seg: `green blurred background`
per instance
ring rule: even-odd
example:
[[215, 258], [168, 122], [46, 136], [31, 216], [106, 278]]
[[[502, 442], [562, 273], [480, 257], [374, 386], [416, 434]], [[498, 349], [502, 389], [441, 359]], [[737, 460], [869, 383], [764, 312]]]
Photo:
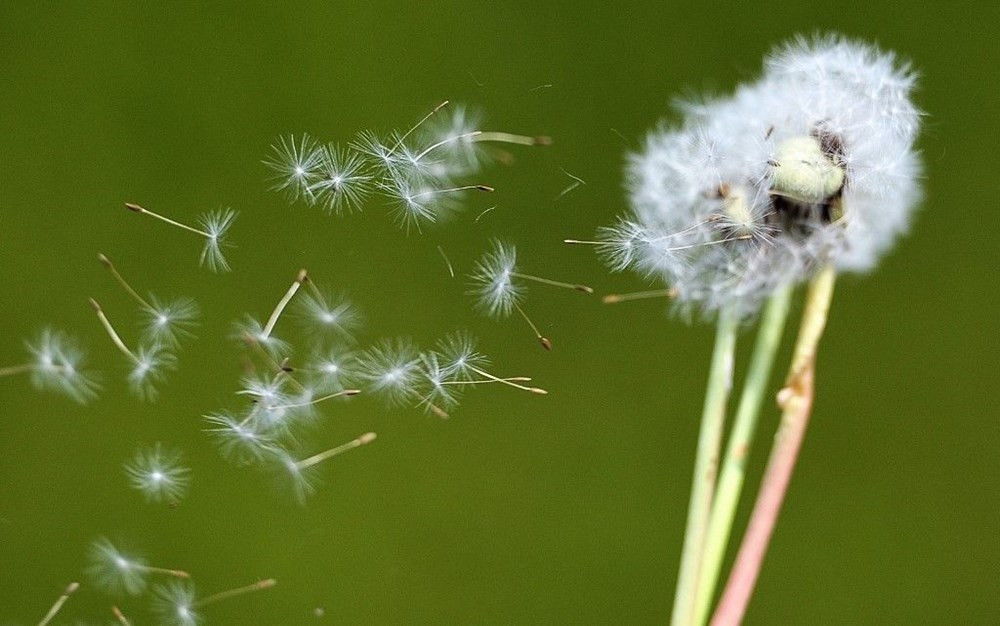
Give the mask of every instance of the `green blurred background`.
[[[675, 320], [657, 301], [609, 307], [580, 294], [532, 288], [526, 305], [556, 346], [542, 352], [519, 320], [492, 321], [474, 313], [462, 277], [493, 235], [518, 244], [523, 270], [591, 284], [601, 293], [644, 288], [636, 276], [609, 275], [590, 250], [563, 246], [563, 237], [587, 237], [624, 209], [622, 158], [667, 111], [669, 99], [685, 90], [726, 90], [757, 75], [765, 51], [795, 33], [832, 29], [898, 50], [920, 69], [927, 198], [910, 234], [871, 276], [841, 280], [819, 363], [818, 404], [747, 624], [997, 623], [1000, 619], [1000, 475], [1000, 413], [995, 404], [998, 341], [996, 273], [999, 10], [984, 3], [771, 2], [693, 7], [690, 3], [445, 2], [345, 3], [3, 3], [0, 7], [0, 289], [0, 365], [24, 360], [23, 340], [47, 324], [81, 335], [106, 379], [103, 397], [86, 407], [32, 389], [24, 378], [0, 379], [0, 622], [35, 623], [71, 579], [85, 583], [58, 621], [107, 624], [111, 602], [82, 579], [88, 544], [102, 534], [139, 549], [152, 563], [189, 570], [203, 594], [275, 576], [276, 589], [205, 608], [210, 624], [380, 623], [662, 623], [667, 622], [679, 555], [712, 329]], [[552, 393], [544, 398], [493, 387], [470, 393], [448, 422], [364, 399], [333, 408], [311, 446], [316, 451], [374, 429], [378, 442], [327, 464], [324, 487], [302, 508], [260, 475], [224, 463], [203, 431], [202, 414], [235, 404], [240, 358], [227, 336], [230, 322], [244, 312], [265, 316], [302, 266], [320, 283], [348, 291], [367, 316], [363, 340], [407, 334], [425, 345], [454, 328], [470, 328], [502, 373], [531, 375]], [[465, 214], [420, 236], [397, 230], [376, 200], [361, 216], [332, 218], [268, 192], [263, 159], [276, 135], [295, 131], [342, 143], [360, 129], [404, 127], [445, 98], [482, 106], [490, 128], [552, 135], [552, 148], [515, 150], [516, 163], [489, 169], [481, 178], [498, 189], [491, 197], [470, 197]], [[201, 329], [156, 403], [143, 405], [126, 392], [122, 364], [85, 302], [95, 295], [123, 321], [132, 308], [94, 258], [107, 253], [141, 290], [195, 297], [205, 313]], [[190, 494], [175, 508], [147, 504], [126, 485], [121, 466], [139, 445], [159, 441], [184, 449], [194, 474]], [[239, 209], [231, 274], [214, 275], [197, 267], [198, 241], [121, 209], [127, 199], [184, 219], [225, 205]], [[117, 601], [137, 625], [150, 622], [143, 598]], [[460, 276], [451, 279], [436, 247], [444, 248]], [[770, 409], [759, 441], [767, 443], [777, 417]], [[755, 478], [763, 465], [764, 444], [754, 451]], [[557, 198], [573, 182], [567, 172], [587, 182]]]

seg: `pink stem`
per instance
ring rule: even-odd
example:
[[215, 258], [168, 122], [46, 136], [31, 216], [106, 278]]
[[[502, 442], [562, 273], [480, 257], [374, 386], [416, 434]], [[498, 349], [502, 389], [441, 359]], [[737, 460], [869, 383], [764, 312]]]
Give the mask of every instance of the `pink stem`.
[[809, 363], [786, 390], [790, 394], [785, 401], [781, 428], [777, 435], [759, 493], [742, 543], [724, 592], [711, 622], [712, 626], [740, 625], [752, 593], [783, 502], [805, 433], [812, 407], [814, 386], [814, 367]]

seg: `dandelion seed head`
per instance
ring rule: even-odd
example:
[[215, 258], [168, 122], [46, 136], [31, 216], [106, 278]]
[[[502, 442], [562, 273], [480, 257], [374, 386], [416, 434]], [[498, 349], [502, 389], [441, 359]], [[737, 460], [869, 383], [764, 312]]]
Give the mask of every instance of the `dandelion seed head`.
[[151, 294], [148, 299], [151, 308], [142, 307], [143, 320], [142, 324], [144, 337], [147, 341], [158, 342], [175, 348], [179, 346], [182, 340], [194, 337], [191, 329], [197, 326], [200, 310], [196, 302], [189, 298], [179, 298], [171, 301], [161, 302]]
[[476, 304], [482, 311], [491, 316], [498, 317], [507, 317], [524, 296], [524, 287], [514, 281], [517, 260], [516, 249], [513, 245], [507, 245], [495, 239], [491, 244], [491, 248], [478, 260], [470, 277], [472, 289], [469, 293], [476, 297]]
[[320, 291], [316, 293], [309, 293], [297, 303], [297, 314], [304, 329], [320, 336], [332, 336], [343, 341], [353, 341], [354, 335], [361, 327], [363, 323], [362, 315], [357, 308], [346, 295], [327, 291]]
[[335, 145], [327, 145], [320, 152], [321, 158], [316, 172], [308, 175], [316, 179], [307, 188], [310, 197], [328, 213], [339, 215], [361, 210], [364, 202], [372, 190], [373, 177], [367, 173], [363, 157], [358, 153], [345, 150]]
[[111, 541], [102, 537], [91, 543], [88, 552], [88, 565], [85, 572], [97, 588], [114, 595], [140, 595], [146, 588], [146, 562], [141, 558], [134, 556], [129, 556], [119, 551]]
[[190, 482], [190, 469], [182, 464], [183, 456], [180, 451], [163, 447], [159, 442], [154, 445], [138, 449], [133, 458], [124, 465], [125, 473], [132, 488], [138, 490], [151, 502], [179, 501], [186, 493]]
[[312, 205], [317, 197], [313, 187], [322, 177], [324, 159], [328, 156], [319, 142], [306, 133], [297, 138], [293, 135], [279, 137], [276, 143], [271, 148], [271, 154], [262, 163], [272, 171], [273, 184], [271, 189], [284, 193], [289, 202], [295, 202], [301, 199]]
[[142, 400], [153, 401], [158, 397], [157, 385], [165, 381], [166, 373], [176, 368], [176, 358], [170, 349], [159, 343], [153, 342], [138, 346], [135, 355], [135, 360], [128, 376], [128, 381], [131, 391]]
[[172, 580], [162, 585], [154, 585], [152, 592], [153, 597], [151, 607], [161, 624], [176, 626], [194, 626], [202, 621], [202, 617], [196, 610], [196, 595], [194, 585], [189, 581]]
[[228, 208], [210, 212], [199, 217], [199, 224], [201, 228], [207, 235], [201, 254], [199, 264], [203, 266], [207, 266], [210, 271], [218, 273], [230, 271], [230, 266], [225, 256], [225, 250], [235, 246], [228, 239], [228, 232], [238, 215], [237, 211]]
[[405, 403], [413, 393], [418, 379], [420, 363], [419, 352], [410, 340], [404, 338], [382, 339], [361, 353], [359, 360], [359, 376], [368, 383], [368, 388], [373, 394], [381, 396], [391, 405], [397, 405]]
[[642, 151], [630, 157], [628, 179], [634, 216], [600, 233], [605, 258], [615, 270], [628, 266], [665, 280], [677, 293], [678, 307], [710, 315], [726, 304], [735, 303], [745, 316], [754, 314], [765, 297], [780, 285], [805, 280], [822, 266], [833, 262], [841, 270], [867, 271], [907, 227], [911, 211], [919, 197], [920, 164], [913, 147], [921, 116], [909, 98], [915, 83], [913, 72], [890, 53], [836, 36], [797, 39], [776, 49], [765, 61], [763, 77], [757, 82], [740, 86], [729, 96], [679, 103], [683, 121], [677, 126], [659, 128], [650, 134]]
[[95, 398], [100, 388], [97, 376], [84, 368], [85, 353], [74, 338], [58, 330], [47, 328], [39, 332], [35, 340], [26, 342], [26, 348], [32, 356], [31, 382], [35, 388], [63, 394], [82, 404]]
[[222, 456], [227, 459], [240, 464], [248, 464], [258, 462], [275, 446], [272, 437], [259, 432], [255, 422], [226, 413], [218, 413], [203, 416], [210, 427], [206, 428], [216, 443]]

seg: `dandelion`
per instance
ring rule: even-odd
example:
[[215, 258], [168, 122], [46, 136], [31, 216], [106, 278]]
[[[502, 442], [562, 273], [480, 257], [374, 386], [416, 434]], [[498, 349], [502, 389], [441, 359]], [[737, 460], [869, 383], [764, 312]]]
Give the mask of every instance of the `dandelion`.
[[353, 383], [358, 376], [358, 354], [351, 350], [340, 346], [334, 346], [322, 351], [316, 351], [312, 357], [308, 360], [304, 370], [310, 377], [311, 383], [319, 389], [329, 391], [340, 391]]
[[56, 616], [70, 596], [76, 592], [79, 588], [79, 583], [75, 582], [71, 582], [67, 587], [61, 596], [59, 597], [39, 623], [39, 626], [45, 626], [50, 623], [52, 619]]
[[258, 462], [268, 454], [272, 453], [277, 449], [273, 437], [259, 431], [259, 427], [253, 420], [237, 417], [231, 414], [223, 412], [206, 415], [204, 419], [212, 427], [204, 429], [213, 437], [223, 457], [240, 464], [248, 464]]
[[92, 298], [89, 301], [99, 320], [117, 349], [125, 355], [131, 363], [132, 367], [127, 378], [131, 390], [142, 399], [151, 401], [156, 399], [157, 393], [156, 385], [164, 381], [166, 371], [174, 369], [176, 365], [176, 360], [173, 354], [161, 344], [153, 343], [146, 345], [140, 345], [136, 351], [131, 350], [124, 342], [114, 328], [97, 301]]
[[324, 155], [322, 145], [308, 134], [303, 134], [297, 140], [294, 135], [283, 136], [271, 147], [272, 155], [262, 163], [273, 171], [274, 184], [271, 190], [284, 192], [290, 203], [303, 198], [311, 205], [315, 200], [315, 195], [310, 189], [320, 178]]
[[225, 257], [224, 250], [233, 247], [227, 238], [229, 230], [237, 217], [238, 213], [230, 208], [209, 212], [198, 217], [198, 227], [192, 227], [154, 212], [134, 203], [125, 203], [126, 208], [133, 212], [149, 216], [176, 227], [200, 236], [205, 239], [199, 261], [199, 265], [208, 267], [211, 272], [228, 272], [230, 267]]
[[31, 361], [22, 364], [0, 367], [0, 378], [27, 373], [33, 385], [37, 389], [61, 393], [82, 404], [96, 397], [100, 387], [96, 375], [83, 368], [85, 354], [75, 339], [59, 331], [47, 328], [40, 331], [36, 339], [25, 343], [27, 349], [31, 356]]
[[530, 382], [531, 377], [499, 377], [486, 370], [490, 365], [489, 358], [478, 351], [475, 339], [470, 333], [457, 331], [447, 335], [437, 343], [436, 354], [444, 364], [443, 369], [446, 379], [440, 384], [457, 386], [496, 383], [507, 385], [525, 391], [541, 395], [548, 394], [546, 390], [536, 387], [528, 387], [517, 383]]
[[304, 280], [310, 291], [305, 298], [299, 301], [298, 314], [304, 328], [320, 335], [333, 335], [343, 340], [353, 341], [354, 333], [360, 329], [363, 321], [361, 314], [346, 295], [324, 291], [319, 289], [309, 277]]
[[270, 358], [280, 357], [290, 350], [290, 345], [286, 342], [277, 338], [272, 335], [274, 328], [290, 302], [303, 284], [308, 281], [306, 269], [301, 269], [292, 284], [274, 308], [266, 323], [262, 325], [259, 321], [249, 315], [245, 316], [243, 321], [236, 323], [234, 337], [253, 347], [262, 348]]
[[320, 150], [321, 158], [315, 181], [307, 187], [307, 191], [317, 204], [321, 205], [328, 214], [333, 213], [337, 215], [361, 209], [363, 203], [372, 190], [372, 177], [365, 173], [365, 163], [361, 155], [341, 148], [335, 145], [329, 145]]
[[146, 589], [146, 577], [152, 574], [172, 576], [178, 578], [190, 578], [185, 571], [150, 566], [142, 558], [126, 555], [120, 551], [106, 538], [99, 538], [92, 543], [89, 550], [87, 573], [97, 587], [114, 595], [139, 595]]
[[130, 297], [138, 304], [143, 315], [143, 329], [145, 338], [149, 341], [179, 348], [181, 340], [193, 337], [191, 329], [198, 324], [199, 310], [197, 303], [188, 297], [162, 303], [153, 294], [144, 299], [124, 278], [105, 254], [99, 254], [98, 259]]
[[382, 191], [392, 202], [390, 213], [401, 227], [409, 231], [411, 227], [421, 232], [422, 225], [438, 222], [460, 206], [459, 199], [465, 191], [493, 192], [493, 188], [487, 185], [479, 184], [452, 186], [445, 188], [438, 188], [419, 179], [409, 179], [401, 177], [394, 177], [382, 185]]
[[370, 392], [385, 399], [389, 405], [400, 405], [412, 398], [419, 379], [420, 357], [417, 349], [410, 340], [402, 338], [387, 340], [381, 340], [364, 351], [359, 358], [359, 377], [368, 383]]
[[203, 620], [198, 610], [213, 603], [249, 593], [272, 588], [276, 583], [276, 579], [266, 579], [243, 587], [220, 592], [198, 599], [193, 584], [188, 581], [171, 581], [165, 585], [158, 585], [153, 588], [153, 596], [152, 609], [159, 619], [161, 624], [176, 626], [194, 626]]
[[175, 502], [182, 498], [188, 489], [190, 469], [182, 465], [183, 455], [178, 451], [163, 447], [158, 442], [154, 446], [141, 448], [135, 454], [132, 460], [123, 465], [131, 487], [143, 493], [149, 502]]
[[314, 470], [318, 464], [349, 451], [368, 444], [376, 439], [376, 433], [368, 432], [348, 442], [322, 452], [297, 460], [286, 450], [278, 448], [272, 459], [280, 474], [290, 480], [297, 498], [300, 502], [304, 502], [307, 496], [315, 492], [316, 480]]
[[541, 334], [537, 327], [526, 314], [520, 303], [523, 299], [525, 288], [517, 280], [538, 282], [546, 285], [570, 289], [592, 294], [594, 290], [586, 285], [566, 283], [519, 272], [517, 266], [517, 254], [514, 246], [494, 240], [491, 249], [476, 263], [473, 273], [470, 277], [473, 289], [468, 293], [476, 297], [476, 305], [490, 317], [507, 317], [514, 309], [525, 320], [543, 347], [547, 350], [551, 349], [551, 342]]
[[[810, 282], [794, 359], [781, 399], [782, 422], [747, 535], [712, 623], [733, 624], [740, 622], [798, 450], [812, 401], [813, 361], [830, 302], [835, 271], [868, 271], [906, 228], [918, 196], [919, 159], [913, 147], [921, 116], [908, 98], [916, 80], [909, 67], [873, 47], [834, 36], [797, 39], [775, 50], [766, 60], [762, 79], [739, 87], [731, 96], [679, 103], [682, 123], [651, 132], [642, 151], [630, 156], [628, 170], [632, 215], [601, 231], [593, 243], [615, 271], [630, 267], [666, 283], [666, 293], [680, 310], [716, 319], [717, 331], [704, 407], [672, 622], [677, 626], [706, 622], [743, 481], [745, 460], [789, 307], [790, 290], [801, 282]], [[720, 450], [738, 325], [761, 312], [760, 330], [725, 454]], [[724, 462], [717, 482], [714, 467], [720, 457]], [[626, 293], [610, 301], [632, 299]]]

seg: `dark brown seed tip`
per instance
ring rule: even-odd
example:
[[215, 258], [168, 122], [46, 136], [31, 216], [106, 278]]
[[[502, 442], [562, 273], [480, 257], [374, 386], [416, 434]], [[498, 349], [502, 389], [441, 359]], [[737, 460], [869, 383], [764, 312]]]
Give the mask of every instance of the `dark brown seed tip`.
[[539, 340], [543, 348], [550, 351], [552, 350], [552, 344], [550, 340], [548, 338], [544, 337], [539, 337]]
[[492, 187], [487, 185], [476, 185], [476, 189], [480, 191], [488, 192], [492, 192], [496, 190]]
[[303, 268], [299, 272], [297, 276], [296, 281], [300, 283], [300, 284], [306, 282], [308, 278], [307, 270]]
[[111, 266], [111, 262], [103, 253], [99, 253], [97, 257], [100, 263], [104, 266], [108, 268], [112, 267]]
[[361, 389], [348, 389], [341, 392], [344, 396], [352, 396], [357, 395], [361, 393]]
[[136, 204], [127, 202], [125, 204], [126, 209], [134, 212], [141, 213], [145, 211], [142, 207]]
[[589, 294], [593, 294], [594, 292], [593, 288], [590, 287], [585, 285], [575, 285], [574, 288], [579, 291]]
[[534, 137], [534, 144], [541, 146], [549, 146], [553, 144], [553, 139], [549, 136], [542, 135]]

